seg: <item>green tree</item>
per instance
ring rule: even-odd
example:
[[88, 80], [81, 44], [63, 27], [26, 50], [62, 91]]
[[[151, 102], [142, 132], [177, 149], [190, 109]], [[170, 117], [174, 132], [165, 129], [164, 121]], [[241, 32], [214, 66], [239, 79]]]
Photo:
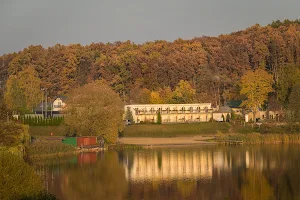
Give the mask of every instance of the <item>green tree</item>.
[[17, 110], [23, 112], [25, 112], [26, 108], [25, 96], [24, 92], [21, 88], [19, 84], [18, 77], [14, 75], [10, 75], [6, 83], [6, 88], [4, 96], [5, 103], [8, 109], [13, 110]]
[[135, 123], [133, 117], [132, 112], [128, 107], [125, 114], [125, 119], [130, 121], [132, 124]]
[[300, 82], [300, 69], [295, 65], [291, 65], [291, 64], [283, 67], [279, 74], [279, 78], [277, 86], [276, 84], [277, 90], [277, 94], [278, 98], [282, 104], [282, 105], [286, 107], [288, 103], [291, 92], [293, 87], [296, 83]]
[[289, 99], [289, 101], [288, 108], [291, 114], [291, 116], [292, 120], [297, 121], [299, 121], [300, 119], [300, 83], [298, 83], [293, 86]]
[[66, 111], [67, 113], [65, 117], [65, 123], [73, 130], [79, 135], [91, 135], [98, 136], [103, 135], [107, 142], [112, 143], [116, 141], [118, 134], [118, 130], [123, 129], [123, 122], [122, 118], [123, 110], [122, 102], [119, 96], [103, 81], [96, 81], [75, 89], [74, 89], [69, 93], [67, 103], [68, 106]]
[[254, 71], [248, 71], [242, 76], [240, 85], [241, 87], [241, 92], [240, 90], [241, 95], [245, 95], [246, 99], [246, 100], [243, 101], [242, 105], [252, 110], [255, 117], [256, 112], [264, 103], [268, 98], [268, 94], [273, 91], [272, 85], [273, 83], [273, 77], [264, 70], [259, 68], [260, 69], [258, 69]]
[[160, 111], [158, 111], [157, 116], [157, 124], [161, 124], [162, 122], [161, 114]]

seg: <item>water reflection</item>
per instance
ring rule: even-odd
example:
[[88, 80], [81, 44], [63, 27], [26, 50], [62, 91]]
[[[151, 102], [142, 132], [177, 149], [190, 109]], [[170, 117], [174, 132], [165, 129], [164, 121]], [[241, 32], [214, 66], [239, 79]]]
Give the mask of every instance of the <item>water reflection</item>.
[[213, 163], [212, 156], [211, 152], [198, 151], [169, 151], [144, 151], [134, 152], [132, 156], [133, 158], [132, 163], [130, 163], [128, 158], [130, 155], [126, 155], [124, 162], [126, 178], [129, 180], [141, 182], [156, 180], [154, 181], [169, 180], [192, 179], [196, 180], [199, 179], [211, 179], [212, 175], [213, 167]]
[[64, 161], [64, 163], [57, 163], [55, 160], [51, 162], [44, 167], [39, 167], [38, 172], [44, 176], [46, 186], [49, 191], [57, 195], [59, 199], [81, 200], [88, 199], [124, 199], [127, 191], [127, 184], [123, 167], [119, 163], [116, 152], [109, 152], [104, 154], [90, 153], [80, 154], [76, 157], [70, 158]]
[[61, 199], [186, 199], [300, 199], [300, 177], [298, 173], [300, 166], [299, 154], [300, 150], [299, 146], [269, 145], [271, 146], [245, 146], [235, 147], [211, 146], [141, 150], [112, 151], [103, 153], [89, 153], [67, 158], [60, 160], [47, 160], [40, 163], [37, 170], [45, 179], [45, 185], [49, 191], [55, 194]]

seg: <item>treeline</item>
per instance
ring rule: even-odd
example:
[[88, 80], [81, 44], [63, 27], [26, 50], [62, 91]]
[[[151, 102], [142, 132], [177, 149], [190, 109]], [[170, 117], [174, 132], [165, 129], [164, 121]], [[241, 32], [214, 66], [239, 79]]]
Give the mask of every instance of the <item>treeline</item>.
[[60, 126], [64, 119], [63, 117], [48, 117], [50, 118], [34, 117], [29, 116], [27, 117], [24, 116], [20, 118], [20, 121], [24, 124], [26, 124], [30, 126]]
[[[300, 64], [300, 20], [292, 21], [287, 20], [282, 22], [276, 21], [265, 27], [255, 25], [245, 30], [217, 37], [202, 37], [189, 40], [178, 39], [173, 42], [161, 41], [148, 42], [140, 45], [131, 42], [95, 43], [85, 46], [74, 44], [66, 46], [58, 44], [45, 49], [41, 46], [30, 46], [19, 52], [5, 55], [0, 58], [0, 78], [2, 91], [10, 75], [15, 77], [15, 81], [22, 76], [22, 71], [27, 70], [23, 74], [35, 74], [41, 81], [35, 80], [35, 84], [40, 84], [42, 88], [47, 88], [50, 96], [54, 96], [62, 94], [67, 94], [70, 89], [86, 84], [98, 79], [105, 79], [120, 96], [128, 103], [141, 103], [145, 100], [143, 93], [152, 92], [175, 91], [181, 81], [187, 81], [195, 92], [193, 101], [204, 102], [211, 102], [215, 105], [223, 104], [230, 99], [241, 99], [239, 88], [240, 77], [244, 75], [247, 70], [254, 70], [262, 66], [271, 74], [274, 80], [274, 86], [275, 90], [273, 94], [276, 100], [280, 99], [284, 103], [283, 97], [278, 98], [282, 81], [286, 77], [282, 73], [289, 66], [294, 66], [298, 71]], [[15, 82], [10, 81], [11, 88], [15, 86]], [[182, 98], [175, 102], [185, 102]], [[287, 85], [288, 91], [290, 91], [291, 85]], [[24, 95], [27, 100], [31, 98]], [[31, 93], [37, 97], [38, 94]], [[147, 98], [146, 102], [151, 101]], [[36, 72], [32, 71], [32, 67]]]

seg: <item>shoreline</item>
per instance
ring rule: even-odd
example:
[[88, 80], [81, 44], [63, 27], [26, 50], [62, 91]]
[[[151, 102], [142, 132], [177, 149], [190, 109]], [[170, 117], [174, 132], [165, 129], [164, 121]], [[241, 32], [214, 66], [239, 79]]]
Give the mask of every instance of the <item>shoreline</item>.
[[300, 144], [300, 134], [262, 134], [258, 133], [246, 134], [240, 134], [232, 133], [230, 134], [225, 134], [194, 136], [170, 137], [161, 137], [157, 138], [153, 137], [129, 137], [119, 138], [117, 142], [122, 145], [136, 145], [144, 147], [154, 147], [165, 146], [163, 147], [172, 146], [180, 146], [203, 145], [231, 145], [231, 142], [233, 145], [254, 144]]
[[179, 146], [183, 145], [187, 146], [194, 145], [206, 145], [210, 144], [210, 145], [214, 144], [218, 144], [218, 142], [214, 141], [216, 137], [214, 136], [186, 136], [184, 137], [177, 137], [161, 138], [147, 137], [149, 138], [143, 137], [130, 137], [120, 138], [116, 141], [120, 144], [127, 145], [137, 145], [145, 147], [154, 146]]
[[67, 152], [62, 152], [47, 154], [43, 154], [29, 155], [29, 158], [32, 159], [39, 159], [55, 157], [62, 157], [72, 155], [76, 155], [81, 153], [90, 152], [100, 152], [105, 151], [108, 149], [106, 148], [87, 148], [85, 149], [77, 149], [73, 151]]

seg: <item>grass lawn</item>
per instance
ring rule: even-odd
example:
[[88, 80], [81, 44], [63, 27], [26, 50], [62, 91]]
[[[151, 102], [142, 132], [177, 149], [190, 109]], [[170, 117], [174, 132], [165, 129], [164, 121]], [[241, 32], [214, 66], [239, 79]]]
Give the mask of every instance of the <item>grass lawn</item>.
[[127, 126], [126, 127], [124, 131], [124, 137], [168, 137], [185, 136], [189, 136], [205, 134], [214, 134], [218, 132], [216, 131], [219, 131], [223, 133], [228, 133], [230, 127], [230, 123], [224, 123], [212, 122], [214, 123], [207, 122], [207, 123], [185, 124], [164, 124], [160, 125], [156, 124], [139, 124]]
[[51, 131], [52, 132], [54, 136], [65, 136], [66, 130], [65, 126], [30, 126], [30, 130], [31, 136], [50, 136]]

